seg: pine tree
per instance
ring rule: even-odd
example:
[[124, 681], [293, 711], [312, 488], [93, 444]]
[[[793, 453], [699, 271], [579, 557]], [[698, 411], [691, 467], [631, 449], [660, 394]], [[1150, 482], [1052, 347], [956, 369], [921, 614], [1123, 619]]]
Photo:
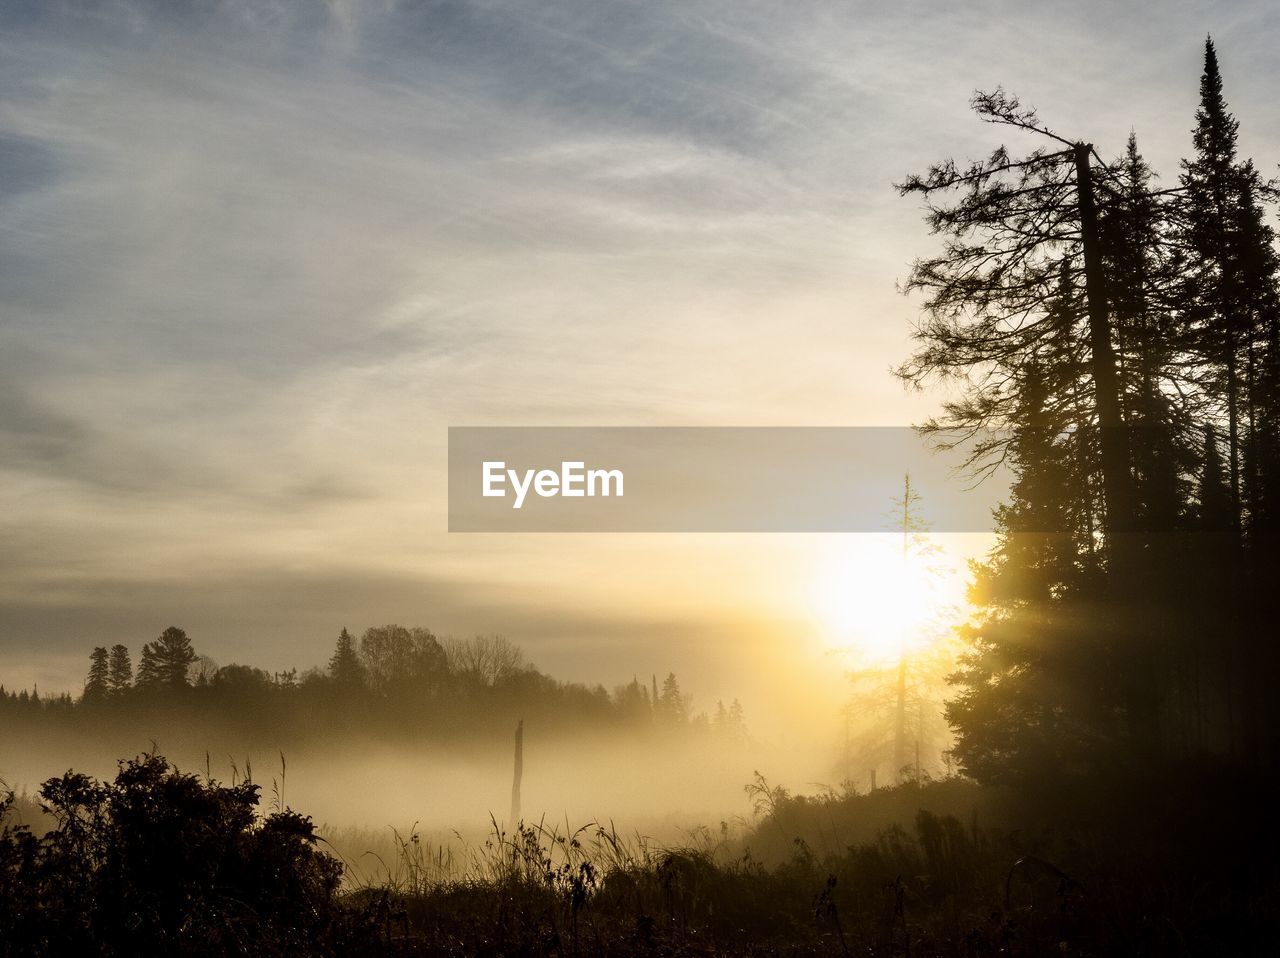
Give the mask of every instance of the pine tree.
[[362, 686], [364, 681], [364, 671], [357, 653], [355, 640], [345, 627], [341, 631], [335, 650], [329, 661], [328, 668], [331, 678], [340, 686], [346, 688], [356, 688]]
[[659, 711], [664, 720], [672, 724], [681, 725], [687, 723], [689, 709], [687, 700], [681, 691], [678, 681], [674, 673], [669, 673], [663, 684], [658, 701]]
[[1228, 112], [1214, 44], [1210, 38], [1206, 42], [1200, 89], [1201, 100], [1193, 133], [1195, 158], [1184, 162], [1185, 238], [1194, 255], [1188, 296], [1201, 325], [1204, 358], [1215, 365], [1224, 392], [1228, 422], [1228, 466], [1233, 524], [1237, 524], [1240, 500], [1239, 466], [1239, 360], [1240, 338], [1238, 253], [1229, 228], [1235, 219], [1237, 120]]
[[745, 740], [747, 733], [744, 711], [743, 707], [738, 699], [734, 698], [731, 703], [727, 713], [726, 729], [731, 739], [738, 741]]
[[186, 687], [188, 683], [188, 672], [197, 657], [190, 640], [185, 631], [177, 627], [171, 626], [164, 631], [154, 644], [154, 653], [159, 681], [168, 687]]
[[999, 542], [988, 563], [975, 564], [970, 600], [979, 612], [973, 623], [961, 631], [969, 647], [951, 681], [959, 691], [946, 707], [946, 716], [958, 732], [954, 753], [974, 777], [990, 782], [1089, 770], [1098, 714], [1107, 712], [1106, 704], [1095, 706], [1080, 692], [1095, 680], [1088, 671], [1079, 672], [1075, 664], [1094, 647], [1086, 630], [1071, 629], [1073, 618], [1081, 611], [1071, 600], [1087, 586], [1091, 562], [1074, 529], [1078, 513], [1069, 476], [1076, 438], [1057, 429], [1040, 376], [1029, 375], [1024, 386], [1025, 422], [1011, 438], [1011, 462], [1016, 477], [1008, 503], [997, 512]]
[[1244, 503], [1249, 513], [1249, 530], [1260, 542], [1280, 527], [1280, 436], [1280, 256], [1277, 252], [1275, 231], [1267, 221], [1266, 203], [1275, 201], [1277, 192], [1273, 184], [1263, 182], [1252, 161], [1247, 161], [1239, 169], [1240, 192], [1236, 228], [1241, 248], [1241, 280], [1243, 296], [1244, 324], [1248, 331], [1245, 348], [1246, 410], [1248, 433], [1245, 449]]
[[[942, 254], [914, 263], [905, 290], [925, 293], [925, 320], [916, 328], [917, 353], [896, 372], [912, 386], [939, 380], [959, 387], [959, 396], [944, 405], [945, 415], [928, 421], [920, 428], [946, 445], [953, 436], [980, 436], [971, 446], [966, 466], [981, 476], [1004, 456], [1010, 427], [1019, 424], [1018, 392], [1006, 387], [1021, 380], [1024, 368], [1064, 334], [1078, 347], [1080, 364], [1068, 389], [1054, 398], [1077, 404], [1080, 424], [1097, 428], [1093, 442], [1079, 451], [1092, 459], [1087, 472], [1097, 476], [1105, 508], [1098, 510], [1105, 549], [1119, 551], [1134, 525], [1134, 500], [1115, 334], [1108, 300], [1104, 240], [1099, 214], [1100, 184], [1116, 172], [1093, 164], [1093, 147], [1058, 136], [1013, 97], [1000, 91], [974, 94], [974, 109], [983, 120], [1043, 136], [1061, 149], [1038, 149], [1015, 161], [1003, 147], [963, 169], [951, 160], [935, 165], [925, 175], [909, 177], [898, 189], [904, 195], [919, 195], [928, 205], [927, 221], [934, 232], [947, 236]], [[1060, 293], [1064, 281], [1080, 292], [1065, 300]]]
[[124, 695], [133, 685], [133, 671], [129, 651], [127, 647], [121, 644], [116, 644], [110, 649], [109, 660], [108, 687], [111, 695], [116, 696]]
[[[1228, 109], [1214, 43], [1207, 39], [1198, 108], [1193, 133], [1194, 156], [1183, 163], [1179, 237], [1189, 251], [1183, 294], [1191, 327], [1188, 343], [1202, 367], [1202, 383], [1207, 394], [1217, 402], [1226, 430], [1226, 471], [1235, 540], [1241, 542], [1245, 505], [1262, 497], [1244, 470], [1248, 432], [1257, 431], [1258, 395], [1265, 384], [1259, 366], [1274, 329], [1277, 270], [1273, 236], [1265, 221], [1260, 202], [1270, 193], [1250, 162], [1240, 162], [1237, 153], [1239, 123]], [[1252, 456], [1256, 476], [1262, 456]]]
[[1136, 135], [1131, 132], [1123, 156], [1112, 164], [1115, 175], [1103, 180], [1107, 195], [1101, 218], [1101, 235], [1121, 368], [1122, 402], [1133, 467], [1138, 526], [1147, 533], [1171, 531], [1178, 526], [1184, 490], [1179, 473], [1195, 440], [1186, 415], [1179, 412], [1170, 396], [1194, 390], [1194, 384], [1175, 354], [1176, 324], [1171, 312], [1177, 293], [1179, 262], [1170, 254], [1165, 235], [1171, 211], [1169, 200], [1153, 187], [1154, 174], [1138, 150]]
[[109, 689], [109, 653], [105, 647], [96, 647], [91, 654], [90, 659], [91, 663], [84, 689], [84, 701], [89, 702], [101, 701], [107, 697]]
[[154, 689], [162, 683], [162, 679], [159, 659], [154, 643], [149, 642], [143, 645], [136, 680], [136, 686], [141, 689]]

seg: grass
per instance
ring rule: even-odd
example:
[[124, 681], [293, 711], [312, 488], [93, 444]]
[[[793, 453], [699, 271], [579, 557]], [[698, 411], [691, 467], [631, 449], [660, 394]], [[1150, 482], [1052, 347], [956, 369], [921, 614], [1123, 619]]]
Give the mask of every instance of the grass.
[[[257, 810], [257, 787], [247, 782], [224, 786], [182, 775], [151, 756], [108, 786], [75, 776], [54, 780], [55, 828], [34, 844], [27, 831], [12, 832], [0, 879], [44, 915], [39, 930], [0, 900], [0, 954], [57, 954], [56, 929], [78, 928], [80, 954], [101, 925], [126, 942], [144, 919], [154, 942], [181, 944], [164, 953], [461, 956], [954, 956], [1245, 955], [1267, 953], [1277, 934], [1280, 897], [1271, 782], [1216, 773], [1196, 778], [1181, 771], [1127, 783], [1089, 783], [1015, 796], [956, 779], [914, 783], [862, 795], [847, 792], [797, 798], [759, 778], [746, 788], [758, 815], [748, 828], [698, 829], [676, 844], [621, 833], [611, 824], [492, 823], [486, 836], [424, 835], [415, 827], [382, 835], [353, 831], [321, 837], [284, 802], [284, 765], [270, 792], [269, 811]], [[15, 798], [6, 805], [5, 826], [31, 810]], [[328, 856], [346, 864], [340, 883]], [[156, 861], [171, 871], [157, 878]]]
[[347, 900], [370, 915], [385, 945], [398, 953], [424, 956], [539, 955], [794, 955], [945, 956], [1249, 955], [1280, 932], [1272, 814], [1263, 789], [1235, 789], [1220, 779], [1200, 784], [1183, 778], [1177, 791], [1149, 781], [1140, 791], [1059, 789], [1054, 795], [1018, 796], [959, 780], [913, 783], [872, 793], [793, 797], [759, 779], [747, 788], [759, 811], [753, 827], [740, 833], [700, 831], [678, 846], [619, 836], [611, 826], [551, 827], [539, 822], [508, 833], [495, 824], [486, 841], [459, 846], [426, 843], [410, 831], [386, 880], [349, 891]]

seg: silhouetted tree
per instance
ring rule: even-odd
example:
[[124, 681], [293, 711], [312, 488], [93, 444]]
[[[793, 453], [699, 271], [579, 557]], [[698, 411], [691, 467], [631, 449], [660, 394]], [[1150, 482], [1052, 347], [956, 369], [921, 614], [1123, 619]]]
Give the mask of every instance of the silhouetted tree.
[[188, 683], [188, 672], [197, 657], [190, 640], [185, 631], [177, 627], [171, 626], [165, 630], [153, 645], [154, 666], [157, 678], [161, 684], [171, 687], [185, 687]]
[[219, 670], [219, 665], [213, 658], [207, 655], [197, 653], [187, 674], [188, 678], [193, 685], [203, 687], [211, 683]]
[[689, 718], [689, 705], [680, 688], [679, 683], [674, 673], [669, 673], [663, 684], [658, 701], [658, 711], [663, 720], [674, 725], [685, 724]]
[[612, 699], [613, 704], [627, 722], [642, 726], [652, 723], [653, 708], [650, 698], [648, 687], [639, 682], [637, 677], [633, 677], [631, 683], [615, 688]]
[[[1280, 326], [1275, 237], [1263, 214], [1276, 193], [1237, 152], [1238, 123], [1227, 110], [1215, 51], [1209, 42], [1193, 139], [1194, 153], [1174, 190], [1157, 190], [1132, 134], [1121, 159], [1105, 165], [1089, 147], [1060, 138], [1004, 93], [977, 95], [974, 105], [984, 120], [1045, 135], [1066, 148], [1014, 160], [1002, 149], [964, 171], [948, 161], [902, 186], [929, 201], [929, 223], [949, 238], [942, 255], [915, 264], [908, 287], [928, 294], [917, 353], [899, 372], [915, 385], [939, 378], [959, 383], [962, 392], [923, 428], [946, 445], [965, 443], [974, 475], [996, 462], [1012, 466], [1015, 480], [1009, 503], [997, 515], [1000, 538], [989, 562], [978, 566], [973, 597], [981, 612], [966, 633], [972, 646], [954, 679], [959, 691], [947, 711], [960, 736], [955, 752], [970, 772], [989, 779], [1059, 770], [1084, 773], [1106, 764], [1206, 748], [1257, 757], [1264, 727], [1280, 738], [1267, 688], [1280, 672], [1280, 651], [1261, 639], [1275, 615], [1272, 550], [1262, 548], [1280, 473]], [[1226, 438], [1225, 464], [1216, 437]]]
[[109, 670], [108, 683], [111, 694], [118, 697], [128, 691], [133, 686], [133, 669], [128, 648], [121, 644], [116, 644], [111, 649], [109, 655]]
[[91, 663], [84, 689], [84, 697], [86, 701], [101, 701], [106, 698], [109, 690], [109, 653], [105, 647], [96, 647], [91, 654], [90, 659]]
[[361, 687], [364, 681], [363, 669], [356, 648], [355, 640], [344, 626], [339, 636], [334, 652], [329, 661], [328, 670], [330, 677], [341, 687], [349, 689]]
[[360, 645], [360, 657], [371, 689], [384, 694], [411, 688], [419, 690], [436, 685], [447, 672], [446, 655], [437, 638], [428, 630], [417, 627], [411, 629], [396, 625], [369, 628], [362, 637]]
[[487, 636], [477, 636], [465, 640], [447, 639], [443, 644], [449, 669], [453, 674], [478, 684], [493, 687], [501, 684], [525, 668], [522, 651], [501, 635]]
[[159, 662], [154, 643], [148, 642], [143, 645], [136, 679], [136, 686], [140, 689], [154, 689], [162, 682]]
[[[1079, 369], [1066, 398], [1075, 404], [1080, 423], [1096, 429], [1096, 442], [1080, 451], [1093, 459], [1088, 472], [1098, 475], [1106, 504], [1101, 525], [1104, 532], [1127, 532], [1133, 521], [1132, 479], [1123, 420], [1115, 335], [1105, 289], [1103, 246], [1097, 210], [1099, 181], [1114, 172], [1093, 165], [1093, 146], [1058, 136], [1015, 98], [1001, 91], [974, 94], [973, 107], [983, 120], [1046, 137], [1060, 149], [1038, 149], [1015, 161], [1002, 146], [985, 159], [962, 169], [949, 159], [922, 175], [909, 177], [899, 188], [903, 195], [919, 195], [928, 203], [927, 220], [933, 231], [948, 237], [942, 254], [915, 262], [905, 290], [924, 292], [926, 317], [914, 334], [919, 346], [912, 359], [898, 368], [898, 375], [915, 386], [939, 379], [960, 387], [959, 397], [944, 404], [945, 416], [927, 421], [921, 429], [946, 445], [972, 439], [967, 465], [980, 475], [1001, 459], [1009, 436], [1005, 428], [1021, 420], [1018, 386], [1033, 359], [1065, 334], [1079, 345]], [[1063, 298], [1063, 287], [1082, 289], [1083, 295]]]

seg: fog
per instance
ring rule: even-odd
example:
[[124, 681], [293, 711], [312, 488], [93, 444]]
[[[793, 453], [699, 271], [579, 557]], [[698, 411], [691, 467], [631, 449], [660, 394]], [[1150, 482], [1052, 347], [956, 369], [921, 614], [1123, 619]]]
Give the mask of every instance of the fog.
[[[156, 749], [183, 770], [229, 783], [251, 778], [262, 787], [262, 806], [268, 811], [278, 799], [322, 824], [321, 833], [342, 845], [345, 855], [372, 850], [356, 846], [413, 830], [435, 841], [479, 842], [496, 824], [509, 828], [514, 753], [513, 734], [485, 735], [461, 744], [380, 744], [355, 736], [333, 742], [283, 743], [256, 735], [253, 742], [216, 735], [202, 737], [189, 730], [157, 727], [155, 735], [34, 732], [0, 740], [0, 779], [18, 791], [34, 792], [43, 781], [74, 768], [104, 780], [115, 775], [118, 760]], [[782, 748], [746, 741], [727, 745], [694, 736], [659, 739], [650, 734], [619, 732], [544, 733], [536, 726], [525, 725], [520, 817], [575, 828], [593, 823], [613, 826], [621, 833], [676, 844], [700, 827], [740, 826], [752, 813], [744, 788], [757, 772], [795, 789], [833, 781], [835, 758], [829, 740]]]

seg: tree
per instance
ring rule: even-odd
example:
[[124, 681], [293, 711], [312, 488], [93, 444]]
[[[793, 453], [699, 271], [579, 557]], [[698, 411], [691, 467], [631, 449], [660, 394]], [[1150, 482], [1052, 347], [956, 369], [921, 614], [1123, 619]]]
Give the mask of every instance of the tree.
[[335, 649], [328, 666], [329, 675], [340, 687], [349, 689], [362, 687], [364, 680], [364, 674], [354, 639], [344, 626], [339, 635]]
[[1242, 545], [1246, 519], [1267, 512], [1263, 475], [1277, 448], [1277, 356], [1278, 266], [1274, 232], [1267, 223], [1265, 205], [1276, 201], [1275, 185], [1262, 180], [1252, 161], [1238, 158], [1239, 123], [1227, 106], [1216, 50], [1211, 39], [1206, 41], [1199, 105], [1193, 131], [1194, 155], [1183, 162], [1177, 238], [1188, 251], [1182, 291], [1189, 324], [1187, 347], [1196, 360], [1202, 395], [1212, 415], [1225, 421], [1226, 469], [1236, 543]]
[[411, 629], [396, 625], [369, 628], [361, 638], [360, 657], [370, 687], [379, 693], [386, 694], [395, 691], [433, 689], [447, 672], [447, 661], [445, 653], [438, 640], [429, 630], [417, 627]]
[[118, 696], [125, 694], [133, 685], [133, 671], [129, 651], [127, 647], [121, 644], [115, 644], [111, 649], [109, 655], [109, 668], [108, 683], [111, 696]]
[[1144, 533], [1165, 533], [1176, 529], [1186, 489], [1180, 475], [1192, 458], [1194, 431], [1188, 414], [1173, 398], [1194, 389], [1193, 375], [1181, 362], [1176, 350], [1179, 331], [1178, 285], [1181, 262], [1172, 251], [1166, 234], [1171, 213], [1168, 194], [1154, 188], [1155, 175], [1138, 150], [1136, 135], [1131, 132], [1123, 155], [1110, 165], [1115, 173], [1106, 180], [1107, 199], [1100, 212], [1100, 233], [1108, 296], [1114, 318], [1120, 370], [1121, 402], [1131, 456], [1137, 528]]
[[141, 689], [153, 689], [161, 684], [161, 678], [159, 661], [154, 642], [148, 642], [143, 645], [136, 680], [136, 686]]
[[648, 687], [639, 682], [637, 677], [633, 677], [630, 683], [615, 688], [612, 698], [613, 705], [625, 721], [637, 725], [649, 724], [652, 720], [653, 709]]
[[109, 653], [105, 647], [96, 647], [91, 654], [90, 659], [91, 663], [84, 689], [84, 697], [85, 701], [93, 702], [105, 700], [109, 690]]
[[689, 714], [689, 705], [681, 690], [677, 679], [674, 673], [669, 673], [663, 684], [658, 700], [658, 712], [666, 722], [675, 725], [682, 725], [688, 722]]
[[187, 674], [192, 685], [203, 687], [210, 685], [216, 676], [220, 668], [217, 662], [209, 655], [197, 654], [193, 660]]
[[1212, 387], [1221, 392], [1227, 421], [1228, 451], [1227, 458], [1233, 529], [1238, 539], [1240, 532], [1240, 355], [1244, 337], [1243, 296], [1239, 237], [1233, 227], [1238, 216], [1239, 176], [1236, 148], [1239, 124], [1227, 109], [1215, 48], [1211, 39], [1206, 41], [1203, 72], [1200, 85], [1201, 100], [1193, 133], [1195, 157], [1183, 162], [1182, 237], [1191, 253], [1184, 294], [1198, 334], [1193, 341], [1210, 375]]
[[[1186, 349], [1196, 371], [1203, 425], [1208, 437], [1197, 488], [1204, 560], [1211, 554], [1222, 572], [1213, 623], [1223, 639], [1200, 657], [1225, 658], [1220, 688], [1195, 688], [1197, 699], [1218, 704], [1230, 749], [1257, 757], [1267, 728], [1273, 741], [1280, 739], [1268, 687], [1278, 676], [1280, 657], [1265, 637], [1276, 612], [1266, 581], [1274, 576], [1272, 518], [1280, 492], [1276, 463], [1280, 454], [1280, 340], [1277, 330], [1280, 297], [1275, 234], [1266, 222], [1265, 207], [1278, 198], [1273, 184], [1262, 180], [1252, 162], [1238, 158], [1239, 121], [1228, 111], [1216, 48], [1207, 40], [1193, 135], [1194, 155], [1183, 162], [1176, 237], [1187, 250], [1182, 292], [1187, 320]], [[1218, 471], [1225, 473], [1226, 503], [1222, 501]], [[1214, 435], [1226, 440], [1221, 453]], [[1199, 619], [1208, 620], [1206, 600]], [[1228, 531], [1230, 548], [1223, 542], [1223, 530]]]
[[492, 687], [500, 685], [526, 668], [522, 650], [500, 635], [486, 636], [478, 635], [465, 640], [447, 639], [443, 644], [446, 653], [449, 669], [453, 674], [467, 679], [476, 684]]
[[174, 688], [188, 686], [188, 671], [197, 657], [190, 640], [185, 631], [177, 627], [171, 626], [165, 630], [153, 644], [154, 665], [157, 679], [160, 684]]
[[714, 731], [723, 738], [732, 743], [741, 743], [746, 740], [747, 735], [743, 708], [738, 699], [734, 698], [727, 709], [721, 699], [717, 701], [715, 713], [711, 721], [711, 726]]
[[1122, 157], [1108, 165], [1089, 146], [1059, 137], [1005, 93], [978, 94], [973, 103], [984, 120], [1047, 137], [1065, 148], [1012, 159], [1003, 148], [963, 171], [950, 161], [906, 182], [900, 190], [927, 198], [929, 225], [948, 238], [942, 254], [915, 264], [908, 287], [927, 294], [916, 354], [899, 371], [913, 385], [947, 379], [961, 390], [923, 430], [945, 446], [966, 445], [970, 473], [981, 478], [993, 464], [1010, 465], [1015, 479], [1009, 502], [997, 515], [999, 541], [988, 562], [978, 564], [972, 598], [978, 608], [948, 714], [959, 736], [956, 752], [971, 773], [987, 779], [1054, 769], [1086, 773], [1101, 765], [1211, 750], [1258, 759], [1265, 729], [1280, 737], [1268, 689], [1280, 676], [1280, 651], [1264, 639], [1276, 614], [1273, 516], [1280, 501], [1280, 262], [1266, 214], [1277, 193], [1237, 151], [1238, 122], [1227, 109], [1215, 49], [1207, 43], [1192, 148], [1176, 189], [1160, 190], [1131, 133]]
[[905, 474], [901, 496], [893, 498], [892, 527], [895, 536], [882, 560], [900, 578], [905, 606], [895, 618], [902, 627], [871, 637], [875, 646], [893, 653], [884, 660], [854, 654], [851, 667], [846, 673], [849, 694], [845, 707], [845, 744], [842, 774], [851, 778], [852, 768], [869, 769], [887, 766], [894, 782], [901, 783], [904, 774], [920, 775], [924, 755], [940, 754], [950, 743], [950, 733], [940, 718], [945, 689], [943, 678], [949, 672], [955, 656], [948, 639], [952, 628], [943, 610], [936, 608], [935, 592], [945, 575], [938, 546], [928, 535], [922, 497]]
[[[1093, 166], [1093, 146], [1056, 135], [1014, 97], [999, 90], [974, 94], [973, 107], [982, 120], [1046, 137], [1061, 149], [1038, 149], [1015, 161], [1003, 146], [963, 170], [951, 159], [932, 167], [924, 176], [911, 176], [898, 188], [902, 195], [920, 195], [927, 204], [927, 221], [934, 232], [948, 236], [942, 254], [915, 262], [905, 290], [925, 293], [925, 319], [914, 332], [919, 349], [897, 372], [906, 382], [918, 386], [939, 379], [960, 387], [960, 397], [944, 404], [945, 416], [927, 421], [921, 429], [948, 447], [973, 439], [967, 465], [978, 474], [989, 472], [1002, 457], [1009, 437], [1002, 429], [1019, 421], [1019, 385], [1032, 359], [1069, 324], [1071, 338], [1083, 345], [1083, 369], [1069, 394], [1085, 423], [1098, 431], [1091, 470], [1099, 476], [1106, 504], [1102, 524], [1109, 549], [1133, 526], [1133, 495], [1111, 316], [1107, 298], [1097, 196], [1099, 180], [1114, 173]], [[1083, 287], [1084, 296], [1065, 300], [1059, 294], [1064, 284]], [[940, 199], [960, 192], [948, 205]]]
[[[1098, 684], [1073, 673], [1075, 662], [1037, 651], [1071, 619], [1060, 602], [1095, 559], [1111, 566], [1118, 581], [1133, 570], [1131, 535], [1139, 513], [1126, 420], [1128, 366], [1118, 325], [1139, 328], [1149, 290], [1143, 273], [1132, 282], [1114, 310], [1110, 297], [1123, 288], [1108, 281], [1121, 261], [1146, 269], [1150, 262], [1143, 235], [1153, 230], [1145, 167], [1131, 141], [1125, 177], [1096, 159], [1092, 146], [1060, 137], [1004, 91], [975, 95], [974, 108], [985, 121], [1037, 134], [1062, 148], [1049, 152], [1041, 148], [1016, 161], [1002, 147], [962, 172], [949, 160], [899, 188], [927, 198], [930, 227], [949, 236], [941, 255], [915, 263], [907, 289], [926, 292], [926, 318], [915, 334], [920, 348], [898, 373], [916, 386], [939, 378], [960, 385], [960, 397], [945, 404], [945, 415], [922, 428], [948, 448], [969, 442], [966, 466], [980, 478], [1001, 462], [1014, 467], [1013, 502], [997, 517], [1003, 536], [990, 566], [980, 571], [977, 599], [987, 601], [989, 612], [968, 635], [972, 648], [955, 678], [963, 689], [947, 711], [960, 736], [957, 752], [973, 772], [991, 774], [1018, 758], [1030, 762], [1044, 750], [1021, 733], [1046, 729], [1039, 707], [1075, 709], [1052, 726], [1093, 728], [1092, 719], [1124, 707], [1136, 723], [1151, 710], [1130, 673], [1127, 696], [1101, 704], [1076, 699], [1075, 690]], [[1112, 602], [1110, 625], [1092, 617], [1096, 634], [1122, 635], [1136, 648], [1137, 630]], [[900, 687], [896, 740], [901, 746], [904, 719]], [[1143, 667], [1135, 658], [1116, 663], [1134, 673]], [[945, 206], [934, 199], [959, 190], [962, 195]]]
[[[983, 781], [1033, 780], [1066, 773], [1084, 774], [1110, 754], [1098, 744], [1115, 739], [1116, 732], [1107, 725], [1119, 693], [1106, 683], [1105, 650], [1098, 648], [1097, 616], [1089, 613], [1087, 596], [1103, 567], [1085, 545], [1089, 525], [1080, 486], [1070, 479], [1078, 438], [1063, 430], [1046, 406], [1047, 395], [1039, 372], [1031, 370], [1024, 383], [1025, 420], [1010, 438], [1010, 464], [1016, 476], [1008, 501], [997, 513], [999, 540], [987, 563], [974, 563], [970, 600], [979, 613], [961, 632], [968, 645], [951, 680], [959, 691], [947, 704], [946, 715], [958, 733], [954, 753], [968, 772]], [[1081, 692], [1101, 687], [1107, 691], [1092, 699]]]

